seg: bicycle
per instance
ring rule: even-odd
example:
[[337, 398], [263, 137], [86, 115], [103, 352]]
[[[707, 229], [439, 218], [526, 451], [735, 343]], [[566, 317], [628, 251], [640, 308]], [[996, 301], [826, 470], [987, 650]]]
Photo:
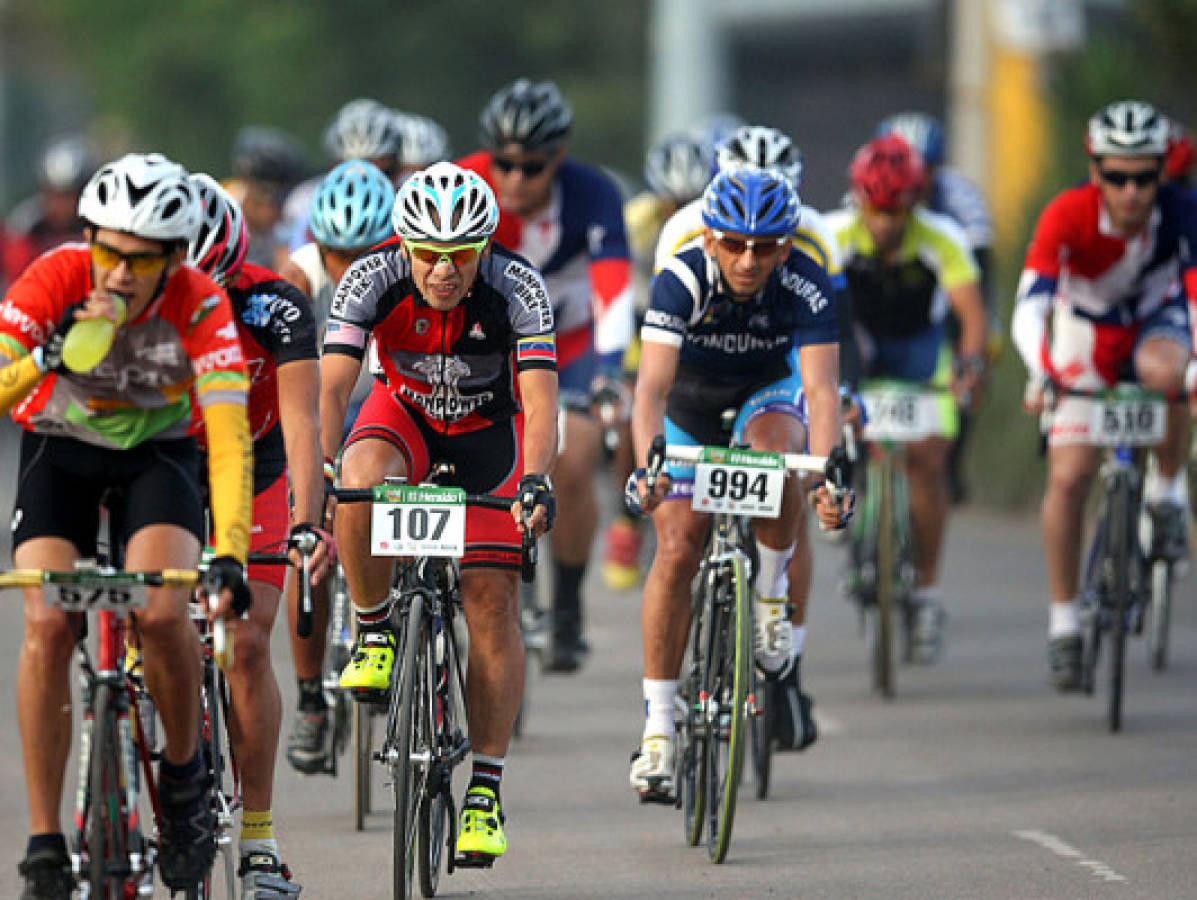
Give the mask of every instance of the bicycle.
[[[337, 501], [373, 503], [372, 553], [411, 557], [396, 566], [391, 588], [391, 624], [396, 635], [395, 663], [385, 698], [385, 723], [382, 743], [372, 757], [386, 767], [391, 779], [393, 806], [392, 896], [404, 900], [412, 896], [414, 873], [426, 898], [436, 895], [442, 866], [449, 875], [457, 868], [481, 868], [493, 865], [493, 857], [469, 854], [456, 857], [456, 806], [452, 792], [452, 772], [471, 750], [466, 730], [465, 668], [458, 634], [459, 616], [463, 615], [459, 559], [464, 551], [464, 527], [467, 506], [509, 511], [514, 498], [470, 493], [438, 483], [452, 474], [451, 467], [436, 465], [429, 482], [413, 486], [396, 479], [370, 489], [336, 489]], [[526, 531], [523, 546], [522, 579], [530, 582], [536, 563], [536, 540]]]
[[[858, 603], [862, 629], [867, 629], [872, 689], [891, 700], [895, 691], [895, 617], [901, 615], [901, 653], [904, 663], [913, 659], [912, 627], [916, 610], [911, 598], [917, 583], [916, 549], [910, 518], [910, 490], [902, 463], [904, 444], [934, 436], [953, 437], [957, 423], [955, 401], [948, 390], [903, 380], [886, 378], [865, 380], [860, 391], [867, 417], [862, 436], [868, 443], [859, 510], [849, 533], [851, 563], [844, 591]], [[851, 457], [856, 457], [855, 434], [846, 429], [845, 439]]]
[[650, 490], [666, 460], [695, 466], [693, 509], [712, 514], [709, 537], [694, 584], [686, 658], [682, 668], [676, 708], [678, 789], [675, 802], [682, 810], [686, 841], [695, 847], [706, 832], [708, 855], [713, 863], [723, 863], [729, 848], [744, 757], [745, 723], [762, 712], [754, 686], [752, 582], [755, 550], [751, 518], [779, 516], [784, 478], [795, 472], [823, 472], [835, 491], [844, 488], [846, 467], [840, 450], [828, 458], [754, 451], [740, 446], [724, 447], [667, 446], [659, 436], [648, 453], [647, 481]]
[[[1090, 696], [1094, 693], [1103, 634], [1110, 640], [1107, 709], [1109, 731], [1121, 730], [1125, 666], [1125, 645], [1128, 632], [1141, 633], [1149, 614], [1166, 630], [1174, 562], [1149, 558], [1142, 548], [1139, 535], [1142, 482], [1136, 448], [1155, 446], [1163, 439], [1166, 422], [1166, 397], [1146, 391], [1135, 383], [1121, 383], [1112, 388], [1094, 391], [1055, 388], [1055, 393], [1063, 395], [1089, 413], [1087, 443], [1103, 448], [1105, 456], [1100, 470], [1101, 490], [1092, 538], [1087, 551], [1078, 612], [1082, 634], [1081, 690]], [[1045, 412], [1044, 423], [1050, 422], [1051, 412]]]

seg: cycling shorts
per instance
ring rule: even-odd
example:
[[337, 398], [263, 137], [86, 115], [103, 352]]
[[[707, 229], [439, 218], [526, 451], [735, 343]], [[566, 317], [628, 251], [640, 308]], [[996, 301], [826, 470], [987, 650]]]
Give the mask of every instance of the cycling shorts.
[[[1188, 305], [1182, 297], [1175, 297], [1143, 320], [1127, 325], [1101, 323], [1076, 315], [1069, 308], [1057, 306], [1053, 314], [1050, 359], [1055, 380], [1065, 387], [1083, 390], [1095, 390], [1114, 385], [1121, 376], [1133, 376], [1133, 360], [1138, 348], [1147, 339], [1163, 338], [1175, 341], [1188, 349], [1193, 345]], [[1083, 398], [1059, 397], [1047, 437], [1050, 444], [1088, 444], [1090, 408]]]
[[[437, 433], [418, 412], [410, 411], [382, 382], [374, 385], [355, 422], [346, 446], [365, 439], [383, 440], [397, 449], [403, 458], [410, 483], [416, 483], [427, 477], [432, 462], [446, 462], [455, 466], [454, 484], [471, 493], [492, 493], [514, 496], [523, 471], [522, 448], [523, 415], [470, 432], [448, 435]], [[461, 562], [462, 568], [488, 568], [519, 569], [521, 555], [521, 539], [510, 512], [481, 508], [469, 508], [466, 519], [465, 554]]]
[[[734, 422], [731, 439], [742, 442], [747, 425], [756, 418], [767, 413], [780, 413], [797, 419], [805, 430], [808, 426], [806, 402], [797, 370], [793, 374], [758, 389], [749, 396], [740, 407]], [[728, 444], [728, 437], [722, 429], [720, 418], [725, 407], [716, 408], [710, 407], [710, 415], [703, 418], [700, 428], [685, 429], [668, 414], [665, 419], [665, 435], [667, 446], [719, 446]], [[666, 470], [673, 482], [667, 499], [689, 499], [693, 496], [694, 467], [667, 462]]]
[[945, 327], [942, 321], [913, 335], [897, 337], [874, 337], [866, 333], [860, 343], [866, 377], [887, 377], [920, 382], [930, 382], [936, 375], [947, 347], [947, 336]]
[[[249, 549], [251, 553], [261, 552], [276, 553], [285, 552], [290, 527], [288, 479], [285, 472], [276, 477], [273, 482], [259, 490], [256, 483], [252, 506], [252, 520]], [[281, 564], [249, 565], [247, 575], [248, 580], [261, 582], [270, 585], [279, 591], [283, 588], [289, 567]]]
[[100, 447], [70, 438], [25, 431], [21, 439], [18, 485], [11, 525], [13, 547], [37, 537], [59, 537], [70, 541], [83, 559], [96, 556], [101, 500], [114, 504], [121, 544], [145, 526], [164, 524], [180, 527], [203, 542], [203, 509], [199, 485], [199, 451], [193, 438], [146, 441], [128, 449]]

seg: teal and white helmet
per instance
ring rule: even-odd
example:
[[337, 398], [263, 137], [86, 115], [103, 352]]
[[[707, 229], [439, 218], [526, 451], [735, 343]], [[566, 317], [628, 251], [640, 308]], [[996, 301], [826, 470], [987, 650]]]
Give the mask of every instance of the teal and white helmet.
[[396, 233], [405, 240], [446, 242], [476, 240], [490, 237], [498, 227], [499, 207], [493, 191], [485, 181], [475, 173], [449, 162], [439, 162], [412, 175], [400, 188], [396, 197], [392, 214], [392, 222]]

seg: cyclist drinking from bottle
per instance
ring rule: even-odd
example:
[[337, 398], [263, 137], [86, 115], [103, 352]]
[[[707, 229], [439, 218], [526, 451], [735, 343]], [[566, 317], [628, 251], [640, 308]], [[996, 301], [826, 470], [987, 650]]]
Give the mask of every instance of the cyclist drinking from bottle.
[[[248, 380], [228, 298], [216, 282], [183, 262], [201, 220], [199, 199], [183, 168], [158, 154], [130, 154], [100, 168], [84, 188], [78, 205], [88, 243], [67, 245], [43, 255], [11, 286], [0, 309], [0, 410], [10, 410], [24, 430], [13, 524], [14, 562], [19, 568], [70, 570], [78, 559], [94, 556], [101, 500], [116, 494], [127, 570], [194, 569], [204, 538], [196, 443], [189, 435], [191, 385], [207, 430], [214, 555], [208, 572], [221, 586], [222, 614], [247, 611], [251, 600], [244, 573], [250, 526], [251, 464], [246, 409]], [[197, 746], [201, 675], [199, 637], [188, 616], [188, 590], [151, 587], [147, 607], [136, 615], [148, 686], [166, 733], [158, 780], [162, 815], [158, 865], [171, 890], [192, 886], [208, 871], [216, 851], [206, 771]], [[24, 898], [69, 899], [73, 884], [58, 816], [71, 732], [68, 669], [76, 632], [66, 613], [45, 605], [39, 588], [25, 590], [25, 631], [17, 673], [18, 709], [30, 814], [29, 854], [19, 868], [25, 880]], [[63, 359], [72, 328], [99, 318], [124, 319], [99, 363], [88, 371], [70, 371]]]
[[[428, 476], [432, 462], [448, 462], [456, 468], [455, 484], [471, 493], [534, 494], [534, 510], [514, 503], [511, 514], [479, 508], [467, 512], [462, 578], [464, 610], [470, 638], [466, 692], [474, 769], [462, 811], [457, 852], [497, 857], [507, 852], [499, 790], [506, 753], [522, 697], [525, 662], [518, 612], [516, 574], [520, 563], [520, 533], [526, 526], [539, 535], [552, 524], [554, 498], [548, 474], [556, 448], [557, 396], [552, 308], [541, 275], [523, 259], [491, 241], [500, 216], [494, 194], [478, 175], [450, 163], [438, 163], [411, 177], [398, 191], [392, 220], [402, 243], [390, 242], [364, 255], [351, 266], [337, 288], [325, 340], [321, 371], [322, 442], [329, 459], [340, 449], [345, 409], [369, 339], [374, 337], [383, 372], [359, 413], [343, 451], [341, 480], [344, 487], [371, 487], [394, 475], [416, 484]], [[370, 508], [347, 503], [336, 508], [336, 532], [359, 629], [357, 645], [340, 683], [363, 699], [386, 691], [395, 657], [388, 593], [393, 560], [370, 555]]]
[[[789, 180], [775, 170], [744, 168], [718, 174], [703, 193], [704, 234], [680, 248], [656, 277], [641, 336], [643, 344], [633, 410], [633, 430], [638, 460], [643, 460], [655, 435], [663, 433], [669, 445], [725, 445], [720, 416], [727, 407], [739, 408], [733, 434], [761, 451], [828, 453], [839, 440], [838, 355], [839, 332], [832, 288], [824, 270], [790, 245], [801, 203]], [[703, 548], [709, 518], [690, 507], [694, 469], [669, 466], [650, 494], [643, 467], [629, 479], [629, 498], [653, 514], [658, 546], [645, 586], [643, 604], [645, 721], [641, 745], [631, 764], [630, 783], [644, 799], [667, 799], [673, 795], [675, 768], [674, 702], [687, 637], [691, 585]], [[837, 507], [824, 484], [793, 479], [786, 483], [780, 518], [754, 521], [760, 563], [755, 582], [755, 595], [774, 600], [789, 596], [787, 569], [797, 536], [800, 511], [810, 491], [820, 522], [830, 529], [845, 525], [852, 498]], [[797, 665], [787, 654], [758, 654], [757, 661], [769, 677], [778, 678]], [[790, 628], [784, 617], [770, 616], [770, 606], [758, 600], [755, 613], [767, 626]], [[797, 370], [790, 351], [797, 346]]]

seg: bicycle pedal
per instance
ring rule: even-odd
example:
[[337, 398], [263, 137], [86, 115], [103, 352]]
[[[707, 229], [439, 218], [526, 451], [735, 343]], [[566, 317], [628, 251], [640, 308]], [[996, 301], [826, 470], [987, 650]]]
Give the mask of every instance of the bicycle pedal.
[[385, 707], [387, 703], [387, 691], [368, 688], [353, 688], [348, 690], [356, 702], [375, 707]]
[[453, 864], [455, 868], [487, 869], [492, 867], [497, 857], [483, 853], [473, 852], [464, 854], [455, 858]]

